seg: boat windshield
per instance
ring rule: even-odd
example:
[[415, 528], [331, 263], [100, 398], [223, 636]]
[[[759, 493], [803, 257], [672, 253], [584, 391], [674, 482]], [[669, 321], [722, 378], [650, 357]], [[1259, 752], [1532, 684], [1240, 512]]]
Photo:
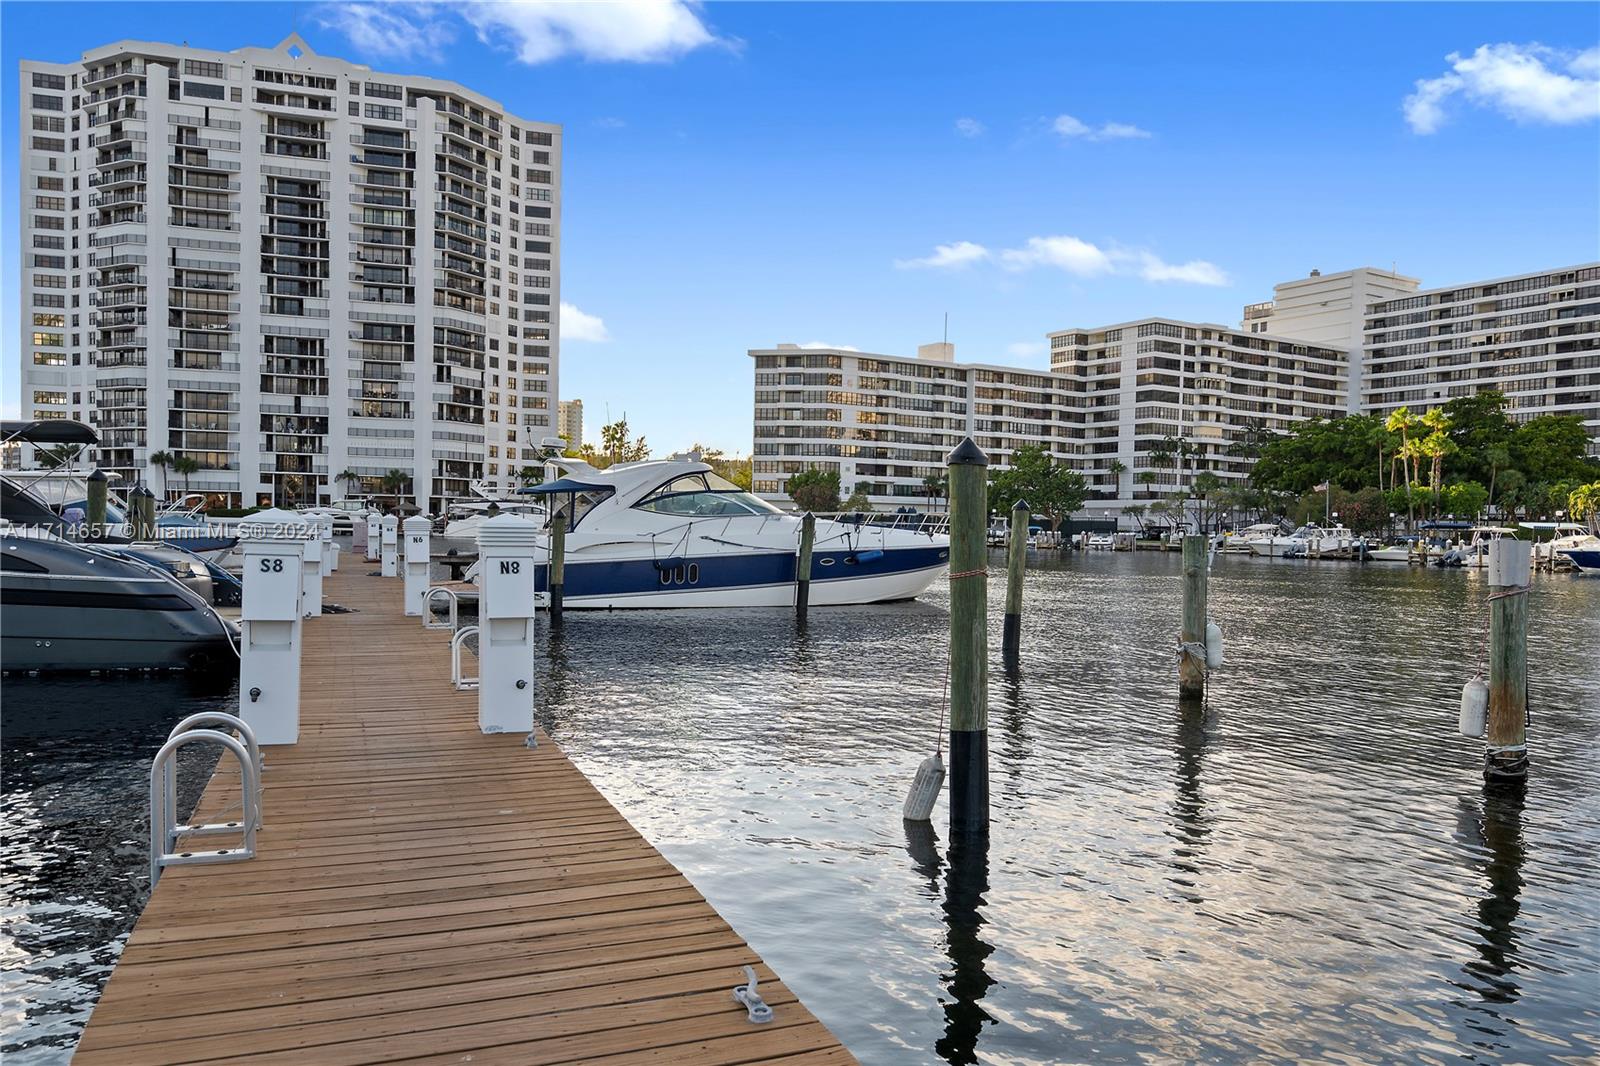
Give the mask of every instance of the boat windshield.
[[693, 517], [724, 517], [781, 513], [777, 508], [713, 473], [693, 473], [676, 477], [653, 490], [634, 506], [639, 509], [670, 515]]

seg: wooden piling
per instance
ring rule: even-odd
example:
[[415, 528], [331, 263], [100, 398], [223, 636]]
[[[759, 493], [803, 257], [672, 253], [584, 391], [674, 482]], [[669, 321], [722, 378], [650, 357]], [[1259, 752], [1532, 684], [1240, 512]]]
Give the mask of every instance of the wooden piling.
[[810, 511], [802, 517], [799, 546], [797, 550], [795, 607], [798, 617], [803, 620], [807, 614], [809, 602], [809, 589], [813, 564], [813, 552], [815, 533], [815, 517]]
[[1205, 682], [1205, 661], [1203, 649], [1206, 641], [1207, 595], [1207, 539], [1202, 535], [1186, 535], [1183, 540], [1183, 603], [1181, 641], [1185, 650], [1179, 655], [1179, 698], [1198, 700], [1203, 698]]
[[552, 626], [561, 626], [563, 615], [565, 551], [565, 539], [567, 516], [565, 512], [558, 510], [550, 526], [549, 559], [549, 576], [548, 583], [550, 615]]
[[988, 827], [987, 666], [987, 457], [969, 437], [947, 456], [950, 506], [950, 629], [949, 658], [950, 714], [950, 827], [953, 834], [986, 832]]
[[1527, 702], [1527, 592], [1531, 576], [1531, 543], [1503, 536], [1490, 543], [1487, 576], [1490, 593], [1489, 701], [1486, 737], [1485, 775], [1488, 780], [1519, 780], [1526, 777], [1528, 765], [1526, 742]]
[[132, 532], [135, 539], [146, 540], [155, 538], [154, 498], [148, 489], [141, 486], [133, 490], [128, 499]]
[[97, 468], [86, 478], [86, 513], [85, 518], [88, 528], [88, 534], [91, 538], [98, 539], [104, 536], [108, 501], [108, 476]]
[[1020, 654], [1020, 632], [1022, 608], [1022, 592], [1025, 570], [1027, 541], [1030, 517], [1029, 506], [1025, 500], [1019, 500], [1012, 508], [1008, 544], [1007, 590], [1003, 630], [1003, 654], [1007, 661], [1015, 662]]

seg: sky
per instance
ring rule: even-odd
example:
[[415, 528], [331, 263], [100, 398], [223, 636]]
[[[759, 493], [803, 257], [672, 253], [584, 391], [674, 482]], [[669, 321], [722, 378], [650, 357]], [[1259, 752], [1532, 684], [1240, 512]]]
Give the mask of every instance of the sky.
[[[660, 455], [698, 443], [747, 454], [752, 440], [752, 349], [794, 342], [904, 355], [942, 336], [946, 313], [958, 360], [1047, 368], [1046, 332], [1157, 315], [1236, 324], [1243, 304], [1270, 298], [1273, 283], [1368, 264], [1444, 285], [1600, 259], [1600, 23], [1591, 4], [942, 4], [426, 3], [6, 3], [0, 6], [0, 55], [11, 72], [22, 57], [68, 62], [88, 48], [130, 37], [219, 49], [272, 45], [295, 30], [317, 51], [391, 71], [450, 78], [500, 101], [518, 116], [564, 124], [561, 398], [584, 400], [587, 435], [623, 414]], [[0, 79], [1, 315], [0, 405], [17, 412], [18, 117], [14, 74]]]

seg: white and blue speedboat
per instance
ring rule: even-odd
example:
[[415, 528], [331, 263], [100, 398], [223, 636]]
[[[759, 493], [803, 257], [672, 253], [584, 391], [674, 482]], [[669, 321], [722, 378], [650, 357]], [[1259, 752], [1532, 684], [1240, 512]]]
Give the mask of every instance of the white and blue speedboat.
[[[706, 463], [677, 459], [618, 464], [601, 470], [565, 458], [546, 466], [554, 477], [523, 492], [544, 502], [557, 521], [566, 521], [564, 605], [575, 608], [786, 607], [794, 603], [801, 521], [716, 475]], [[816, 606], [878, 603], [912, 599], [922, 593], [948, 565], [949, 547], [943, 523], [917, 515], [818, 518], [814, 541], [809, 602]], [[538, 589], [547, 589], [547, 535], [540, 537]]]

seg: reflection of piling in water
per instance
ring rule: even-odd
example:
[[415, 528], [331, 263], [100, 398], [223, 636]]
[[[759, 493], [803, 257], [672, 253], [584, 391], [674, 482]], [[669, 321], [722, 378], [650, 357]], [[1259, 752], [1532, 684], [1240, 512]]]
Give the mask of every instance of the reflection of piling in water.
[[969, 436], [947, 457], [950, 506], [950, 633], [949, 656], [950, 709], [950, 824], [953, 833], [986, 831], [988, 824], [987, 678], [988, 647], [987, 606], [987, 458]]
[[994, 949], [981, 935], [986, 921], [982, 912], [988, 887], [988, 834], [953, 834], [948, 856], [943, 910], [947, 933], [946, 940], [951, 968], [945, 981], [949, 995], [944, 1005], [946, 1020], [944, 1035], [936, 1042], [936, 1050], [948, 1064], [976, 1063], [976, 1047], [984, 1025], [994, 1020], [980, 1005], [989, 987], [997, 983], [987, 974], [986, 961]]
[[1477, 905], [1477, 927], [1481, 937], [1477, 947], [1479, 958], [1468, 962], [1463, 968], [1485, 1000], [1494, 1003], [1510, 1003], [1520, 998], [1519, 984], [1510, 979], [1516, 968], [1516, 933], [1514, 923], [1519, 915], [1525, 853], [1522, 826], [1524, 798], [1519, 788], [1490, 789], [1485, 796], [1480, 828], [1482, 842], [1488, 854], [1484, 870], [1489, 890]]
[[1031, 738], [1027, 731], [1030, 704], [1022, 683], [1022, 672], [1016, 663], [1011, 662], [1004, 665], [1003, 699], [999, 710], [1005, 736], [1000, 756], [1012, 779], [1020, 781], [1031, 750]]
[[1010, 519], [1008, 547], [1007, 588], [1003, 629], [1003, 657], [1008, 664], [1016, 662], [1020, 653], [1020, 634], [1022, 607], [1022, 595], [1030, 514], [1027, 502], [1020, 500], [1013, 507]]
[[1202, 787], [1203, 757], [1206, 739], [1206, 716], [1204, 710], [1187, 701], [1180, 701], [1176, 749], [1176, 793], [1172, 809], [1177, 846], [1172, 865], [1178, 874], [1171, 879], [1187, 891], [1190, 903], [1204, 902], [1196, 891], [1195, 879], [1199, 873], [1199, 858], [1210, 832], [1205, 815], [1205, 802]]

